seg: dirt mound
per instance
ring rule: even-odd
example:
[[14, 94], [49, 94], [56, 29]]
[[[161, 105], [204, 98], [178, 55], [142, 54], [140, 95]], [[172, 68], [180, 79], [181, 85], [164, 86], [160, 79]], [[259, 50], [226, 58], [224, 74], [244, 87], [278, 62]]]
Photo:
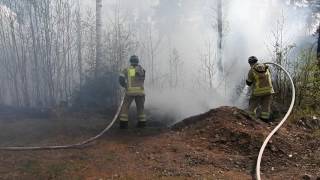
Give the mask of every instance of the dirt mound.
[[[181, 132], [185, 139], [189, 141], [194, 146], [209, 150], [217, 149], [229, 154], [239, 156], [244, 156], [254, 161], [257, 157], [260, 148], [264, 140], [274, 127], [276, 125], [271, 125], [258, 120], [252, 119], [245, 111], [232, 107], [220, 107], [203, 114], [186, 119], [172, 127], [174, 131]], [[275, 135], [267, 146], [263, 158], [262, 170], [273, 171], [275, 167], [285, 167], [291, 165], [296, 166], [303, 156], [314, 156], [319, 153], [316, 146], [320, 146], [319, 140], [318, 142], [311, 136], [296, 127], [284, 125]], [[246, 164], [247, 162], [238, 163], [239, 166], [249, 168]], [[314, 166], [319, 166], [320, 164], [319, 158], [316, 158]], [[254, 164], [250, 166], [254, 169]]]
[[215, 109], [203, 114], [189, 118], [177, 124], [172, 128], [175, 130], [185, 132], [185, 137], [193, 139], [196, 144], [209, 149], [216, 148], [218, 147], [227, 151], [238, 154], [245, 155], [254, 155], [259, 149], [263, 141], [270, 131], [271, 128], [267, 124], [251, 118], [243, 111], [236, 108], [224, 107], [220, 107], [222, 108]]

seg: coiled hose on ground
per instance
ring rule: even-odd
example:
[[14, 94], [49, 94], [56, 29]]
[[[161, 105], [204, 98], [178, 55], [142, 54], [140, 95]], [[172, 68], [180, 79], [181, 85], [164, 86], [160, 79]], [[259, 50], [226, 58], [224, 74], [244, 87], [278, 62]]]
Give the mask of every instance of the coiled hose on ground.
[[111, 128], [117, 119], [119, 115], [124, 99], [123, 97], [118, 108], [115, 115], [109, 125], [104, 128], [100, 133], [95, 136], [80, 142], [75, 144], [62, 145], [52, 146], [42, 146], [24, 147], [0, 147], [0, 150], [12, 151], [16, 151], [35, 150], [50, 150], [65, 149], [80, 148], [98, 139], [99, 138]]
[[293, 81], [289, 73], [281, 66], [279, 64], [268, 62], [269, 63], [264, 63], [267, 64], [274, 65], [283, 70], [288, 77], [291, 83], [292, 87], [292, 98], [290, 106], [286, 114], [282, 120], [280, 122], [272, 131], [267, 137], [263, 143], [263, 145], [261, 146], [257, 160], [256, 167], [256, 176], [257, 180], [261, 180], [260, 169], [261, 161], [263, 153], [266, 147], [266, 146], [273, 135], [277, 132], [287, 119], [291, 113], [293, 109], [295, 101], [295, 86]]

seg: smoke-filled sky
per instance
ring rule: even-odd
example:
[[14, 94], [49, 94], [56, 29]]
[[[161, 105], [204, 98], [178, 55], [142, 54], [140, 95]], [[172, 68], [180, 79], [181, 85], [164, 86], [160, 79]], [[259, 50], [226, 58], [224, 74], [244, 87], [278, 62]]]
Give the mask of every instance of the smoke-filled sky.
[[[200, 83], [204, 73], [202, 68], [202, 63], [200, 57], [201, 52], [206, 52], [209, 41], [212, 45], [212, 51], [215, 56], [217, 40], [215, 25], [216, 1], [212, 0], [103, 0], [103, 17], [107, 19], [112, 16], [115, 7], [119, 7], [121, 13], [137, 24], [149, 22], [154, 27], [154, 33], [158, 35], [161, 40], [161, 44], [159, 52], [156, 58], [157, 73], [165, 75], [168, 70], [168, 57], [169, 47], [176, 48], [183, 63], [183, 68], [182, 73], [184, 77], [180, 79], [182, 85], [173, 89], [161, 90], [154, 88], [147, 88], [147, 106], [152, 109], [160, 113], [169, 112], [174, 112], [176, 118], [183, 118], [187, 116], [202, 112], [220, 105], [234, 105], [231, 98], [234, 91], [234, 87], [240, 83], [245, 77], [249, 68], [247, 62], [247, 57], [252, 55], [256, 56], [263, 61], [272, 61], [272, 46], [275, 42], [274, 34], [279, 26], [283, 25], [283, 38], [284, 45], [294, 45], [298, 47], [302, 44], [308, 43], [313, 41], [310, 35], [314, 29], [307, 23], [312, 11], [302, 6], [293, 8], [287, 1], [281, 0], [223, 0], [224, 39], [223, 44], [223, 65], [226, 71], [225, 74], [216, 73], [214, 85], [214, 89], [207, 88]], [[82, 2], [84, 7], [90, 7], [94, 8], [95, 0], [83, 0]], [[142, 64], [148, 60], [142, 58]], [[148, 68], [146, 72], [151, 72]], [[221, 80], [225, 82], [220, 83]]]

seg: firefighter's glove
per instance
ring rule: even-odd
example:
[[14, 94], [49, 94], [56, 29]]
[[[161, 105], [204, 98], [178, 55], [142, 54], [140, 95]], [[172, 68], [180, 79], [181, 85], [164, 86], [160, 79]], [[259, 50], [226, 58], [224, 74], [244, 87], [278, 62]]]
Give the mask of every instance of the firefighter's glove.
[[251, 82], [247, 80], [246, 79], [246, 83], [249, 87], [250, 86], [254, 83], [252, 82]]

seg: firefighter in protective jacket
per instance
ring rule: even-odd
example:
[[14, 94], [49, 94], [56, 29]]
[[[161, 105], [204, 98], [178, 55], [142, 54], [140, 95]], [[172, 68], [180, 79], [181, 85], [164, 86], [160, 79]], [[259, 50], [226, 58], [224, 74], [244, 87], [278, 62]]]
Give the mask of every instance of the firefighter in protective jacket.
[[249, 103], [249, 111], [252, 116], [256, 117], [256, 109], [260, 106], [261, 106], [261, 110], [260, 119], [267, 122], [271, 119], [271, 112], [272, 96], [274, 93], [269, 67], [265, 64], [261, 63], [258, 63], [258, 59], [254, 56], [250, 56], [248, 60], [249, 64], [250, 64], [251, 68], [248, 74], [248, 79], [247, 77], [246, 83], [248, 86], [252, 86], [252, 94]]
[[135, 101], [137, 109], [138, 121], [137, 127], [141, 127], [142, 128], [146, 126], [146, 117], [144, 112], [145, 94], [144, 89], [145, 71], [139, 63], [139, 59], [138, 56], [134, 55], [130, 57], [130, 66], [122, 71], [120, 75], [119, 80], [120, 85], [126, 89], [126, 92], [122, 108], [120, 114], [119, 118], [120, 120], [120, 129], [124, 129], [128, 128], [128, 114], [130, 106], [133, 100]]

